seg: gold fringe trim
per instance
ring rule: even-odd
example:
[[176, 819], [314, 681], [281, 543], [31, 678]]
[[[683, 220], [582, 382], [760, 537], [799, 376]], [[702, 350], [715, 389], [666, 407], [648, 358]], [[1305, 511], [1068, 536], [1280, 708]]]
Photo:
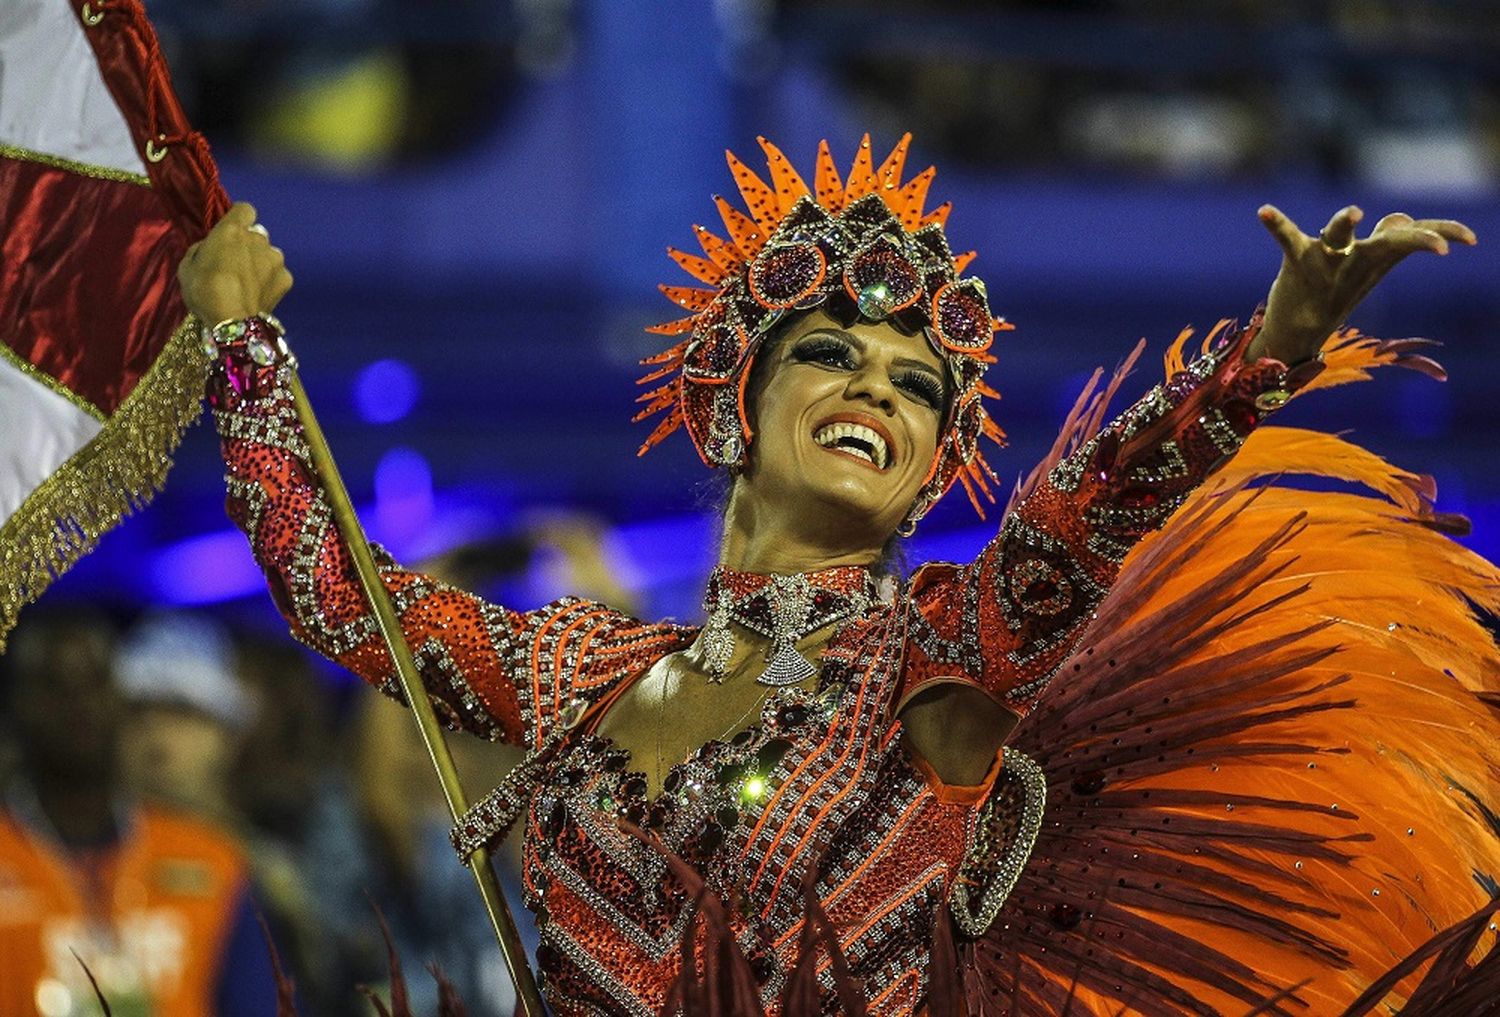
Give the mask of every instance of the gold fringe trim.
[[149, 178], [143, 174], [71, 160], [61, 157], [16, 146], [0, 143], [0, 157], [35, 163], [89, 177], [150, 187]]
[[16, 369], [22, 374], [38, 383], [100, 423], [108, 422], [106, 414], [96, 406], [23, 358], [3, 342], [0, 342], [0, 359]]
[[190, 315], [172, 336], [152, 366], [99, 433], [38, 486], [0, 528], [0, 653], [22, 607], [38, 597], [126, 516], [145, 506], [162, 486], [184, 431], [199, 417], [209, 362], [200, 344], [198, 322]]

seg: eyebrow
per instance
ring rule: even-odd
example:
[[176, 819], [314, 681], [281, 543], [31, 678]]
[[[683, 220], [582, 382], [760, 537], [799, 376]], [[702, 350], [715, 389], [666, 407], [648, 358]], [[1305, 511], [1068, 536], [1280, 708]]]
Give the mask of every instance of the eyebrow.
[[[846, 330], [829, 327], [813, 329], [800, 338], [806, 338], [817, 335], [828, 335], [841, 338], [856, 346], [863, 353], [867, 351], [868, 345], [865, 339]], [[893, 360], [893, 364], [900, 367], [919, 370], [930, 375], [939, 381], [946, 390], [947, 382], [945, 373], [918, 359], [907, 357], [898, 357]]]

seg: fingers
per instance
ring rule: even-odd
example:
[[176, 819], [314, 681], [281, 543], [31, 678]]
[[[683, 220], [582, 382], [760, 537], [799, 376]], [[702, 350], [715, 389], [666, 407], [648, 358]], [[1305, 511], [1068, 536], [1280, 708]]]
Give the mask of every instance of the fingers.
[[1477, 236], [1471, 228], [1459, 221], [1443, 219], [1427, 219], [1415, 220], [1407, 214], [1397, 212], [1385, 216], [1376, 225], [1371, 236], [1378, 236], [1395, 229], [1414, 228], [1432, 232], [1448, 241], [1457, 242], [1472, 246], [1477, 243]]
[[1393, 212], [1381, 218], [1375, 226], [1372, 235], [1379, 235], [1391, 229], [1405, 227], [1411, 225], [1414, 221], [1412, 217], [1402, 212]]
[[1348, 205], [1334, 214], [1320, 233], [1320, 239], [1324, 245], [1332, 251], [1341, 252], [1346, 251], [1355, 240], [1355, 230], [1359, 222], [1363, 219], [1364, 213], [1358, 206]]
[[1308, 239], [1291, 219], [1274, 206], [1268, 204], [1261, 207], [1257, 213], [1260, 220], [1282, 248], [1286, 257], [1295, 259], [1307, 247]]
[[1449, 252], [1449, 240], [1436, 230], [1424, 228], [1414, 224], [1406, 226], [1395, 226], [1369, 238], [1366, 242], [1373, 251], [1397, 260], [1417, 251], [1426, 250], [1444, 256]]
[[1477, 236], [1471, 228], [1464, 224], [1455, 220], [1424, 219], [1415, 221], [1411, 224], [1416, 227], [1434, 232], [1449, 241], [1457, 242], [1472, 246], [1477, 244]]

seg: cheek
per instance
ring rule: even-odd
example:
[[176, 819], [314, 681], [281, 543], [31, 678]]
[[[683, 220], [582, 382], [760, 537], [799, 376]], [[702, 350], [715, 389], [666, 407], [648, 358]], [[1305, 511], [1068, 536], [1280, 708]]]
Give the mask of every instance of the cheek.
[[934, 414], [926, 413], [915, 422], [909, 433], [912, 435], [914, 453], [911, 464], [919, 482], [926, 476], [938, 448], [939, 421]]

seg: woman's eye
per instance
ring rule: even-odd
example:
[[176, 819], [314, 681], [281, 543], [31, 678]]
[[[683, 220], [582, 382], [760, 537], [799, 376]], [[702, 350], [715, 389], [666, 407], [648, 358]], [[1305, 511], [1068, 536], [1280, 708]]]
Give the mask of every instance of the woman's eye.
[[853, 368], [853, 355], [847, 344], [831, 337], [821, 337], [806, 340], [797, 344], [793, 350], [793, 356], [799, 362], [819, 364], [843, 368]]
[[913, 371], [902, 374], [896, 378], [897, 385], [934, 409], [941, 409], [944, 401], [943, 385], [937, 379], [924, 372]]

